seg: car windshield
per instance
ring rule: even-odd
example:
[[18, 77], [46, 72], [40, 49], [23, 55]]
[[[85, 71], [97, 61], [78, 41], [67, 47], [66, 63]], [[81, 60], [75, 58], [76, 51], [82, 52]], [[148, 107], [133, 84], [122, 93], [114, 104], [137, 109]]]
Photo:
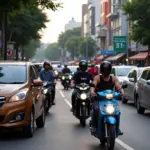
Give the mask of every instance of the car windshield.
[[132, 67], [127, 67], [129, 68], [125, 67], [121, 67], [123, 68], [117, 68], [117, 73], [116, 71], [118, 77], [119, 76], [127, 76], [128, 74], [131, 70], [132, 69], [134, 68]]
[[1, 63], [0, 68], [0, 84], [21, 84], [26, 82], [27, 78], [27, 72], [26, 65], [14, 65], [8, 64], [2, 65]]
[[77, 71], [77, 66], [69, 66], [69, 68], [73, 74], [74, 73]]
[[138, 77], [140, 77], [144, 69], [145, 68], [139, 68], [138, 71]]

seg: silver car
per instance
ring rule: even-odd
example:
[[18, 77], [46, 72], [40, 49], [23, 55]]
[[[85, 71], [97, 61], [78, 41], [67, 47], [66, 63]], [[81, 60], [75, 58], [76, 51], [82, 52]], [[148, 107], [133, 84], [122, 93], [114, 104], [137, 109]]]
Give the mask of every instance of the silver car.
[[137, 111], [139, 114], [143, 114], [145, 111], [145, 109], [149, 109], [150, 111], [150, 67], [146, 67], [143, 72], [137, 83], [137, 94], [136, 101], [137, 107]]
[[128, 74], [126, 79], [124, 80], [122, 84], [124, 88], [124, 93], [125, 93], [123, 98], [122, 99], [122, 103], [127, 103], [128, 101], [129, 100], [134, 101], [134, 102], [136, 106], [135, 99], [137, 87], [137, 82], [139, 79], [139, 78], [141, 75], [144, 69], [145, 68], [139, 67], [139, 68], [135, 68], [131, 70]]
[[118, 78], [120, 84], [122, 85], [123, 81], [126, 79], [128, 74], [132, 69], [137, 68], [136, 66], [126, 66], [122, 65], [124, 66], [113, 66], [112, 69], [111, 75], [112, 74]]

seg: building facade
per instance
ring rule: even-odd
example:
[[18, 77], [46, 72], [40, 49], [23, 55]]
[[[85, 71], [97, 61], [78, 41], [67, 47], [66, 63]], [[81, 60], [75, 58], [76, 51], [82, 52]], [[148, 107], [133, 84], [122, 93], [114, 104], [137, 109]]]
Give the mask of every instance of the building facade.
[[69, 21], [65, 26], [65, 31], [70, 30], [72, 30], [74, 28], [81, 27], [81, 23], [80, 22], [76, 22], [73, 17], [72, 20]]

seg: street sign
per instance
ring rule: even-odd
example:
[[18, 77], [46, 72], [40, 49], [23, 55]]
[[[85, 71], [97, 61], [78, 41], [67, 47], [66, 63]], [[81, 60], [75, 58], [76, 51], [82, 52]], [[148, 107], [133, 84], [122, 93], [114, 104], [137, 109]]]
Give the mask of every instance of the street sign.
[[111, 50], [101, 50], [100, 53], [102, 55], [115, 55], [117, 53], [115, 51]]
[[13, 53], [11, 49], [7, 49], [7, 56], [10, 57], [11, 57]]
[[127, 40], [126, 36], [114, 36], [113, 39], [113, 47], [114, 51], [119, 52], [126, 51], [127, 49]]

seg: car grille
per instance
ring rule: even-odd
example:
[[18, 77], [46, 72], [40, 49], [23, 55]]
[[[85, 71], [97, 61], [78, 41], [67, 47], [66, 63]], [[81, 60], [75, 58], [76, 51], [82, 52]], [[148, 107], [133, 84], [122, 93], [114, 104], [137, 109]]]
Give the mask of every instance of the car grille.
[[4, 104], [6, 100], [6, 98], [4, 97], [0, 97], [0, 106], [1, 108]]

